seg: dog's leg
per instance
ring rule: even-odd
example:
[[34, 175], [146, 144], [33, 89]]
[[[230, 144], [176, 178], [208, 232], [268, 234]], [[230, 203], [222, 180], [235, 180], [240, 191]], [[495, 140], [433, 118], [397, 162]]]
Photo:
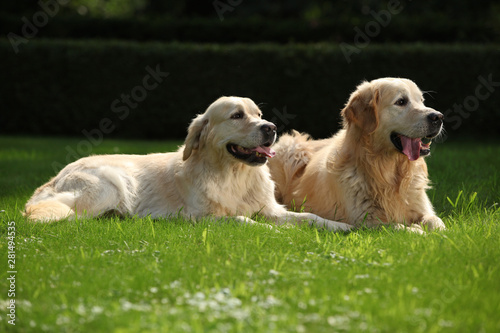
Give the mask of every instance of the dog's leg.
[[408, 226], [401, 224], [397, 224], [393, 227], [397, 230], [405, 231], [420, 234], [425, 234], [425, 232], [421, 227], [420, 225], [416, 224], [410, 225], [412, 226]]
[[129, 213], [133, 195], [127, 189], [127, 183], [109, 168], [103, 167], [98, 170], [91, 170], [94, 172], [79, 171], [70, 173], [66, 175], [56, 178], [36, 191], [32, 198], [27, 202], [25, 215], [32, 221], [46, 222], [55, 221], [66, 218], [73, 218], [76, 216], [83, 218], [89, 218], [97, 216], [108, 211], [114, 210], [122, 214]]
[[288, 211], [281, 206], [278, 207], [274, 207], [274, 209], [264, 209], [261, 213], [268, 218], [269, 218], [279, 225], [287, 223], [295, 224], [299, 225], [307, 223], [309, 226], [313, 226], [319, 228], [323, 228], [330, 231], [346, 231], [350, 230], [355, 227], [351, 225], [344, 223], [328, 220], [314, 214], [310, 213], [300, 213]]
[[[219, 222], [228, 222], [235, 221], [239, 222], [243, 224], [261, 224], [245, 216], [210, 216], [208, 221]], [[188, 219], [189, 219], [194, 222], [201, 221], [203, 221], [207, 219], [207, 217], [202, 215], [202, 216], [195, 217], [188, 215], [183, 215]]]
[[428, 216], [424, 216], [422, 221], [421, 224], [423, 227], [427, 227], [429, 231], [438, 230], [445, 230], [446, 228], [445, 224], [443, 222], [440, 218], [435, 215], [426, 215]]
[[243, 224], [254, 225], [265, 227], [269, 229], [274, 229], [271, 225], [263, 223], [259, 223], [246, 216], [227, 216], [223, 217], [217, 217], [217, 221], [228, 221], [235, 220]]
[[234, 218], [242, 223], [249, 224], [260, 224], [252, 219], [245, 216], [235, 216]]
[[27, 217], [30, 220], [36, 222], [50, 222], [74, 216], [75, 212], [73, 209], [75, 201], [75, 195], [71, 192], [59, 192], [55, 187], [56, 183], [55, 179], [37, 189], [32, 197], [27, 203], [23, 215]]
[[418, 211], [422, 213], [423, 216], [417, 221], [420, 226], [425, 228], [429, 231], [444, 230], [447, 228], [446, 227], [442, 220], [437, 216], [433, 208], [432, 204], [425, 191], [421, 189], [417, 195], [413, 197], [414, 199], [410, 204], [413, 206], [420, 207]]
[[[237, 216], [234, 218], [242, 223], [243, 223], [251, 225], [255, 225], [269, 229], [273, 229], [273, 226], [266, 223], [259, 223], [255, 221], [248, 217], [244, 216]], [[276, 232], [279, 232], [277, 229]]]
[[311, 213], [299, 213], [287, 211], [285, 215], [285, 219], [288, 223], [292, 222], [293, 223], [300, 224], [307, 223], [312, 226], [325, 229], [329, 231], [348, 231], [355, 227], [349, 224], [328, 220]]
[[96, 174], [92, 174], [78, 175], [85, 180], [75, 201], [75, 210], [78, 216], [90, 218], [95, 217], [110, 211], [115, 211], [122, 215], [132, 212], [133, 200], [134, 194], [130, 190], [131, 186], [126, 182], [130, 180], [119, 173], [121, 172], [110, 167], [101, 167]]
[[444, 230], [447, 228], [446, 227], [442, 220], [435, 214], [432, 204], [429, 199], [427, 194], [422, 190], [417, 198], [417, 204], [421, 206], [420, 212], [424, 215], [418, 223], [420, 226], [425, 228], [429, 231]]

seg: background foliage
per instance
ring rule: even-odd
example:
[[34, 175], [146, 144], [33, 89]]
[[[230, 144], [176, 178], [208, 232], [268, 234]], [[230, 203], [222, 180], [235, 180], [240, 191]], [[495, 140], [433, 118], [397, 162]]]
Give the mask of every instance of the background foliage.
[[[350, 94], [361, 81], [386, 76], [406, 77], [414, 80], [424, 90], [433, 92], [427, 96], [427, 103], [446, 114], [448, 136], [470, 135], [493, 136], [499, 131], [498, 84], [492, 85], [487, 98], [477, 99], [476, 92], [481, 77], [500, 83], [498, 59], [500, 35], [500, 5], [494, 1], [442, 1], [438, 4], [414, 1], [379, 1], [363, 0], [347, 1], [317, 0], [304, 2], [296, 0], [268, 1], [213, 1], [175, 0], [166, 2], [153, 0], [69, 0], [7, 2], [0, 10], [0, 69], [0, 104], [6, 111], [0, 130], [5, 133], [82, 136], [84, 130], [99, 129], [102, 119], [111, 119], [113, 128], [107, 136], [146, 138], [183, 138], [189, 120], [221, 95], [249, 96], [261, 105], [268, 119], [276, 121], [282, 130], [294, 128], [312, 133], [316, 137], [328, 136], [336, 130], [339, 121], [338, 114]], [[168, 72], [169, 76], [128, 112], [124, 119], [118, 119], [112, 105], [117, 99], [123, 107], [123, 98], [142, 85], [147, 66]], [[17, 48], [12, 45], [12, 33], [24, 39]], [[37, 26], [32, 36], [25, 36], [30, 24]], [[392, 5], [399, 9], [397, 13], [388, 13]], [[355, 52], [346, 57], [346, 46]]]
[[[447, 114], [447, 129], [450, 136], [466, 134], [492, 136], [498, 134], [500, 119], [499, 94], [494, 92], [480, 102], [478, 109], [471, 112], [462, 107], [463, 114], [455, 111], [454, 104], [463, 104], [465, 99], [475, 95], [480, 76], [498, 81], [500, 51], [496, 46], [420, 45], [374, 45], [353, 56], [349, 65], [339, 47], [326, 44], [304, 45], [211, 45], [86, 41], [39, 41], [33, 40], [17, 56], [11, 52], [9, 43], [0, 42], [0, 70], [3, 78], [0, 82], [0, 104], [8, 110], [0, 127], [2, 132], [39, 134], [82, 135], [83, 130], [91, 131], [98, 128], [102, 118], [109, 118], [116, 127], [108, 136], [155, 138], [183, 138], [188, 124], [195, 114], [203, 112], [210, 103], [221, 95], [249, 96], [261, 105], [266, 118], [275, 122], [281, 130], [298, 129], [322, 138], [335, 132], [340, 119], [339, 113], [350, 93], [362, 80], [388, 76], [412, 78], [423, 90], [430, 91], [426, 96], [427, 104]], [[116, 112], [119, 107], [127, 107], [126, 102], [112, 103], [126, 95], [131, 95], [135, 88], [142, 85], [148, 66], [170, 74], [142, 100], [129, 107], [128, 115], [122, 119], [123, 112]]]
[[[50, 23], [38, 32], [37, 37], [58, 38], [116, 38], [141, 41], [148, 40], [225, 43], [240, 42], [316, 42], [320, 41], [341, 42], [352, 42], [355, 26], [363, 27], [378, 17], [392, 5], [399, 9], [376, 39], [376, 43], [391, 42], [485, 42], [500, 42], [500, 5], [494, 1], [447, 0], [434, 4], [418, 1], [372, 1], [366, 0], [344, 1], [321, 0], [311, 1], [285, 0], [268, 2], [264, 0], [252, 1], [232, 0], [206, 1], [184, 0], [165, 1], [147, 0], [73, 0], [62, 6], [58, 6], [57, 14], [50, 18]], [[41, 8], [37, 1], [11, 1], [0, 7], [0, 31], [6, 33], [19, 31], [25, 22], [20, 19], [24, 16], [31, 19]], [[42, 3], [55, 3], [57, 0], [47, 0]]]

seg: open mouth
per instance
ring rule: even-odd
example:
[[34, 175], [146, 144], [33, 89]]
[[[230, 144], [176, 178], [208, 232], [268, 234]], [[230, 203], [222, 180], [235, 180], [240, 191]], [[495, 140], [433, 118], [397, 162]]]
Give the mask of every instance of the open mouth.
[[402, 153], [406, 155], [410, 161], [415, 161], [421, 156], [426, 156], [430, 154], [430, 147], [432, 140], [436, 135], [430, 135], [426, 137], [422, 138], [410, 138], [406, 136], [393, 132], [390, 137], [391, 141], [397, 150]]
[[275, 151], [270, 148], [271, 143], [267, 143], [263, 145], [253, 148], [246, 148], [236, 144], [229, 143], [226, 147], [229, 153], [236, 158], [245, 162], [248, 164], [253, 165], [264, 164], [267, 160], [267, 158], [271, 158], [275, 156]]

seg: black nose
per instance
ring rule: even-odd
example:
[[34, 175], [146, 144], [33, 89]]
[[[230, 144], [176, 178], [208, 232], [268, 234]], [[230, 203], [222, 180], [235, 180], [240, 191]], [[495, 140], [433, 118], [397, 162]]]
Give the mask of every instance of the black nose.
[[438, 112], [433, 112], [429, 114], [427, 118], [432, 125], [439, 126], [442, 124], [444, 118], [443, 114], [442, 114]]
[[269, 124], [262, 125], [260, 129], [261, 129], [261, 131], [268, 135], [272, 135], [276, 133], [276, 129], [277, 129], [275, 125], [271, 123], [267, 123]]

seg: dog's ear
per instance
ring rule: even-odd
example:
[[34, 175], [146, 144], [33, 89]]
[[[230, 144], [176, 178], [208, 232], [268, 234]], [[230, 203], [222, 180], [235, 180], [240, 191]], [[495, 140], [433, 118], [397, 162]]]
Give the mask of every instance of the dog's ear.
[[193, 150], [199, 149], [202, 144], [201, 139], [203, 130], [208, 123], [208, 119], [205, 119], [203, 113], [194, 118], [191, 123], [188, 129], [188, 134], [185, 141], [185, 145], [183, 153], [183, 161], [187, 160], [190, 156]]
[[374, 89], [370, 83], [366, 82], [359, 86], [357, 90], [352, 94], [347, 104], [341, 113], [344, 121], [344, 127], [351, 124], [356, 126], [366, 133], [373, 133], [378, 126], [379, 121], [377, 107], [379, 100], [379, 93], [378, 89]]

